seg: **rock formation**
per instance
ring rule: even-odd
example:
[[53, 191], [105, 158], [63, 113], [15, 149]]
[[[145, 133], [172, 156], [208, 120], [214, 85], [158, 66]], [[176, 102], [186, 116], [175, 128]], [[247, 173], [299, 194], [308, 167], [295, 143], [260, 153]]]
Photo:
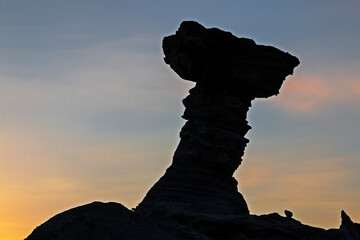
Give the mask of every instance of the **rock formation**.
[[284, 211], [286, 217], [288, 218], [292, 218], [293, 217], [293, 213], [291, 211], [287, 210]]
[[[130, 239], [164, 239], [175, 240], [179, 239], [160, 227], [151, 221], [146, 220], [135, 214], [120, 204], [114, 203], [105, 203], [95, 202], [90, 204], [72, 209], [57, 215], [39, 227], [35, 229], [31, 235], [26, 239], [46, 240], [78, 240], [82, 239], [91, 240]], [[144, 237], [144, 233], [146, 233], [146, 237]]]
[[76, 208], [57, 215], [34, 230], [27, 240], [98, 239], [106, 240], [115, 239], [167, 239], [172, 240], [189, 239], [208, 240], [217, 239], [221, 240], [280, 239], [325, 239], [360, 239], [360, 225], [352, 222], [345, 212], [341, 213], [342, 223], [339, 229], [326, 230], [305, 225], [293, 218], [291, 211], [285, 210], [286, 218], [276, 213], [260, 216], [250, 215], [245, 200], [237, 189], [237, 182], [233, 177], [234, 171], [239, 167], [248, 140], [244, 136], [250, 128], [245, 117], [253, 99], [276, 95], [285, 79], [300, 62], [297, 58], [270, 46], [256, 45], [252, 39], [238, 38], [229, 33], [215, 28], [208, 29], [193, 21], [182, 22], [176, 34], [163, 38], [163, 48], [166, 62], [183, 79], [196, 82], [195, 87], [190, 90], [190, 95], [183, 100], [186, 109], [183, 116], [187, 121], [180, 133], [181, 140], [175, 152], [172, 164], [161, 179], [152, 187], [143, 200], [133, 212], [116, 203], [101, 203], [97, 202]]
[[145, 198], [139, 205], [136, 211], [142, 214], [159, 214], [164, 217], [165, 212], [176, 214], [187, 212], [194, 214], [216, 214], [225, 215], [249, 213], [246, 202], [237, 189], [237, 181], [233, 178], [233, 174], [240, 164], [248, 140], [244, 136], [250, 128], [247, 123], [246, 116], [252, 100], [256, 97], [268, 97], [278, 93], [282, 83], [287, 75], [292, 74], [294, 69], [299, 63], [299, 59], [272, 47], [256, 45], [254, 41], [246, 38], [238, 38], [229, 33], [215, 28], [207, 29], [195, 22], [183, 22], [175, 35], [165, 37], [163, 41], [163, 48], [165, 56], [165, 62], [182, 78], [196, 82], [196, 86], [190, 90], [190, 95], [182, 101], [186, 109], [182, 118], [188, 120], [180, 133], [181, 140], [175, 153], [171, 167], [167, 169], [166, 173], [147, 194]]

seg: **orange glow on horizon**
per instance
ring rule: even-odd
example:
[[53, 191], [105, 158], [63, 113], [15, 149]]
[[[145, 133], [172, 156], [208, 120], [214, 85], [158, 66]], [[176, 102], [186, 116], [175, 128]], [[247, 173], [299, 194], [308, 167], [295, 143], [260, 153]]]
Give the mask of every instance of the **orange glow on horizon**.
[[[54, 134], [54, 138], [45, 135], [41, 132], [33, 133], [24, 130], [8, 128], [6, 131], [2, 131], [0, 137], [0, 162], [2, 169], [0, 191], [0, 240], [17, 240], [26, 238], [36, 227], [55, 215], [68, 209], [95, 201], [112, 202], [118, 202], [129, 208], [135, 207], [141, 200], [148, 189], [161, 174], [150, 166], [152, 157], [147, 163], [139, 160], [147, 158], [147, 148], [157, 152], [156, 140], [146, 144], [129, 138], [127, 143], [112, 142], [99, 144], [87, 141], [73, 133], [67, 137], [71, 143], [68, 148], [64, 148], [59, 151], [56, 147], [59, 143], [59, 134]], [[66, 162], [66, 155], [70, 155], [79, 162]], [[136, 152], [139, 143], [143, 145], [144, 152]], [[121, 172], [125, 165], [127, 169], [126, 172]], [[166, 158], [159, 154], [158, 158]]]
[[245, 159], [246, 162], [241, 166], [235, 176], [239, 179], [239, 190], [243, 195], [248, 204], [252, 214], [267, 214], [275, 211], [284, 216], [284, 210], [291, 210], [294, 214], [294, 218], [306, 224], [326, 228], [338, 228], [340, 224], [340, 213], [343, 209], [349, 214], [353, 221], [359, 222], [359, 212], [357, 200], [360, 196], [360, 192], [355, 192], [345, 186], [352, 181], [356, 174], [350, 170], [344, 168], [340, 168], [330, 162], [339, 160], [319, 159], [305, 160], [298, 162], [284, 162], [274, 159], [269, 156], [265, 158], [260, 154], [261, 159]]

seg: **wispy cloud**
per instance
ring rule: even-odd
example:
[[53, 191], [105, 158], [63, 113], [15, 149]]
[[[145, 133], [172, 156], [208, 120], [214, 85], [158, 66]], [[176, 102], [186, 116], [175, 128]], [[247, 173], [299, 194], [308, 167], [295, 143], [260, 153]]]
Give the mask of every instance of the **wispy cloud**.
[[286, 109], [302, 113], [311, 112], [319, 108], [328, 106], [335, 102], [344, 102], [352, 100], [359, 101], [360, 99], [360, 78], [355, 76], [349, 76], [345, 75], [341, 77], [309, 74], [299, 74], [288, 78], [284, 83], [279, 95], [275, 97], [271, 98], [271, 100], [278, 105], [286, 108]]

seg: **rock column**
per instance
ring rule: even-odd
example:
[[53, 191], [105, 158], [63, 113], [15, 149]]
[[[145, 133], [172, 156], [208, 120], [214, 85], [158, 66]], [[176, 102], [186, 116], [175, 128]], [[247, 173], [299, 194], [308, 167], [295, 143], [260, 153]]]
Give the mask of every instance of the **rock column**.
[[243, 197], [237, 190], [237, 182], [233, 176], [234, 172], [240, 164], [248, 141], [244, 136], [251, 127], [247, 124], [246, 116], [252, 101], [257, 97], [267, 97], [277, 94], [286, 76], [292, 74], [293, 70], [299, 63], [298, 59], [273, 47], [257, 45], [252, 39], [238, 38], [229, 33], [215, 28], [207, 29], [195, 22], [182, 22], [176, 34], [163, 38], [163, 48], [166, 62], [183, 79], [196, 82], [196, 86], [190, 90], [190, 94], [182, 101], [186, 109], [182, 118], [188, 120], [180, 132], [180, 142], [174, 155], [172, 164], [167, 170], [164, 176], [153, 186], [136, 209], [138, 213], [145, 215], [161, 216], [196, 215], [237, 215], [250, 214], [247, 205]]

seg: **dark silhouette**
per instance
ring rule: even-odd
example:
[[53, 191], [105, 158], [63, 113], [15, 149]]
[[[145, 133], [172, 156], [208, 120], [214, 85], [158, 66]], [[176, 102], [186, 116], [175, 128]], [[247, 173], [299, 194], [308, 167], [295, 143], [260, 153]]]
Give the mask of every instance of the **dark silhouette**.
[[165, 56], [165, 62], [184, 79], [196, 82], [196, 86], [189, 91], [190, 95], [183, 100], [186, 109], [183, 116], [187, 121], [180, 133], [181, 140], [175, 153], [171, 167], [167, 169], [166, 173], [147, 194], [136, 210], [137, 213], [148, 215], [181, 214], [185, 212], [191, 214], [218, 214], [222, 215], [243, 214], [249, 213], [246, 203], [242, 196], [237, 189], [237, 181], [233, 178], [233, 174], [240, 164], [248, 140], [244, 136], [250, 128], [247, 123], [246, 116], [252, 100], [256, 97], [268, 97], [278, 93], [282, 83], [287, 75], [291, 74], [300, 61], [296, 58], [273, 47], [255, 45], [255, 41], [244, 38], [238, 38], [229, 33], [215, 28], [207, 29], [195, 22], [183, 22], [175, 35], [165, 37], [163, 41], [163, 48]]
[[292, 213], [285, 209], [285, 218], [276, 213], [260, 216], [250, 215], [246, 202], [237, 189], [237, 181], [233, 178], [233, 174], [240, 164], [248, 140], [244, 136], [250, 128], [245, 117], [253, 99], [264, 98], [278, 94], [285, 77], [292, 73], [299, 61], [296, 57], [270, 46], [256, 45], [252, 39], [238, 38], [229, 33], [215, 28], [207, 29], [195, 21], [187, 21], [182, 23], [176, 34], [164, 38], [163, 45], [166, 63], [182, 78], [196, 82], [196, 86], [190, 90], [190, 95], [183, 100], [186, 109], [183, 116], [187, 121], [180, 134], [181, 141], [174, 155], [173, 162], [164, 175], [150, 190], [136, 209], [131, 211], [116, 203], [102, 203], [96, 202], [61, 213], [34, 230], [27, 240], [41, 239], [103, 239], [195, 239], [204, 240], [219, 239], [223, 240], [254, 239], [360, 239], [360, 225], [352, 222], [345, 212], [341, 213], [342, 223], [339, 229], [326, 230], [305, 225], [292, 218]]
[[286, 217], [288, 218], [292, 218], [293, 217], [293, 213], [291, 211], [287, 210], [284, 211]]

